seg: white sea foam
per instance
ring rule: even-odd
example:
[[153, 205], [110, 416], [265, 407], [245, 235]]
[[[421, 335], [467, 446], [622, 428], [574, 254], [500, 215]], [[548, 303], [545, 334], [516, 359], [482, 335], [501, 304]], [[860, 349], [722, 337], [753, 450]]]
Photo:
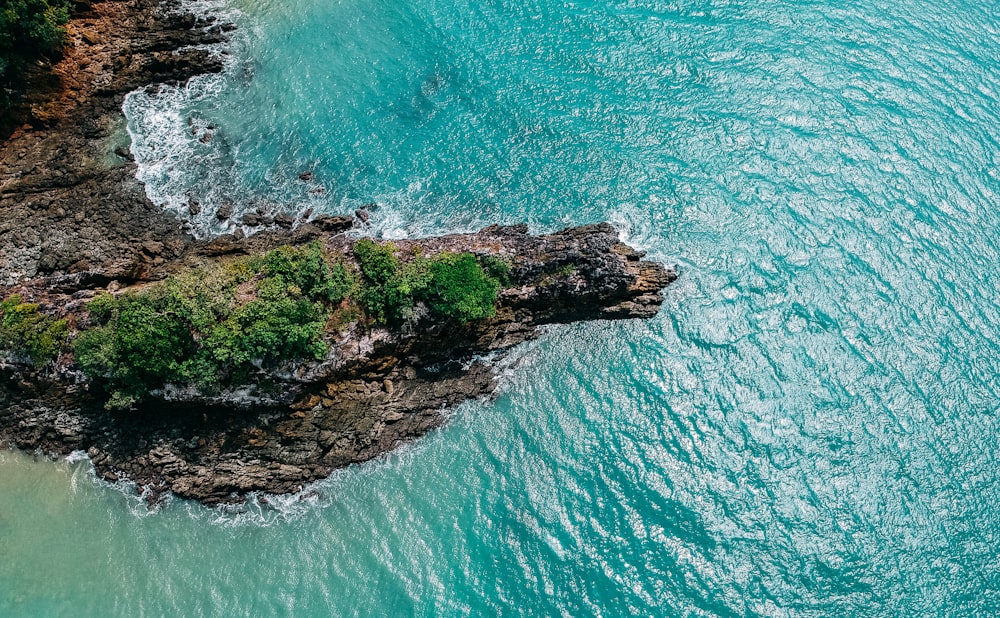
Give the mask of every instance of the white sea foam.
[[366, 201], [344, 198], [341, 203], [340, 212], [350, 212], [364, 206], [370, 206], [368, 223], [356, 233], [362, 235], [394, 240], [432, 236], [447, 233], [474, 232], [489, 224], [476, 212], [460, 208], [457, 197], [436, 195], [426, 190], [424, 181], [414, 181], [399, 190], [383, 192]]
[[83, 461], [89, 461], [89, 457], [85, 451], [81, 450], [77, 450], [72, 452], [64, 458], [67, 463], [74, 464]]
[[641, 209], [634, 204], [628, 203], [620, 205], [609, 213], [608, 220], [618, 231], [619, 238], [622, 242], [640, 250], [647, 250], [657, 244], [658, 235], [651, 222], [646, 209]]
[[[241, 53], [247, 42], [245, 30], [236, 29], [227, 42], [195, 46], [208, 51], [225, 63], [222, 73], [195, 76], [183, 84], [153, 86], [137, 90], [126, 96], [123, 105], [131, 147], [138, 168], [136, 176], [144, 184], [147, 195], [153, 203], [189, 222], [192, 232], [198, 237], [230, 231], [232, 223], [220, 222], [215, 215], [220, 195], [212, 194], [202, 195], [191, 175], [192, 170], [225, 171], [225, 151], [217, 145], [199, 141], [211, 130], [190, 112], [200, 102], [212, 99], [225, 89], [230, 76], [241, 68]], [[237, 23], [242, 14], [219, 0], [193, 0], [171, 10], [175, 12], [192, 12], [196, 15], [215, 18], [216, 23]], [[193, 214], [189, 205], [193, 199], [202, 205], [200, 214]]]
[[115, 490], [123, 497], [126, 509], [136, 517], [144, 517], [156, 514], [175, 501], [175, 497], [171, 494], [160, 496], [153, 500], [153, 492], [148, 487], [140, 491], [136, 483], [126, 478], [113, 482], [106, 481], [97, 475], [94, 465], [86, 451], [78, 450], [72, 452], [65, 457], [64, 461], [71, 466], [70, 487], [75, 492], [79, 487], [80, 481], [85, 480], [95, 487]]

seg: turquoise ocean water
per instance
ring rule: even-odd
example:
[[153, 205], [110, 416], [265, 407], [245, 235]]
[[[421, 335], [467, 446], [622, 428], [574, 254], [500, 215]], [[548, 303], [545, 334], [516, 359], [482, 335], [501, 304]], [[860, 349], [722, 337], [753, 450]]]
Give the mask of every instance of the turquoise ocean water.
[[125, 103], [135, 150], [151, 198], [179, 212], [194, 195], [205, 208], [192, 222], [202, 235], [220, 232], [213, 208], [231, 199], [239, 210], [277, 203], [338, 214], [377, 201], [371, 232], [387, 237], [415, 236], [527, 221], [535, 232], [607, 219], [620, 226], [623, 238], [682, 270], [656, 320], [556, 327], [502, 361], [503, 392], [497, 401], [460, 405], [448, 427], [380, 460], [341, 471], [302, 494], [223, 513], [175, 499], [152, 513], [136, 498], [94, 481], [86, 461], [47, 463], [0, 451], [0, 616], [326, 616], [330, 615], [759, 616], [992, 616], [1000, 613], [1000, 517], [998, 393], [1000, 378], [1000, 5], [984, 0], [562, 0], [233, 0], [225, 8], [240, 25], [225, 75], [197, 79], [186, 88], [136, 94]]

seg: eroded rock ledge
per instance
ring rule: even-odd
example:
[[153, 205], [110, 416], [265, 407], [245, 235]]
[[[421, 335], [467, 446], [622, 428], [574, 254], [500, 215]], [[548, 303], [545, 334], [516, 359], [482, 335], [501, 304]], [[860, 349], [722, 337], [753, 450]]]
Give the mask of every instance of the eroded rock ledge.
[[[104, 397], [77, 368], [69, 351], [42, 368], [5, 361], [0, 392], [0, 433], [18, 447], [59, 454], [86, 449], [100, 476], [111, 481], [128, 478], [155, 494], [169, 491], [210, 504], [240, 500], [249, 491], [284, 493], [299, 490], [304, 483], [328, 476], [333, 469], [375, 457], [444, 423], [443, 409], [468, 399], [490, 395], [496, 387], [493, 371], [475, 357], [507, 348], [536, 337], [539, 325], [589, 319], [648, 318], [656, 313], [663, 299], [661, 291], [677, 274], [619, 242], [614, 228], [604, 223], [571, 228], [550, 235], [529, 235], [525, 226], [490, 227], [476, 233], [395, 242], [398, 253], [432, 256], [441, 252], [470, 252], [479, 257], [498, 256], [511, 266], [508, 282], [500, 292], [493, 318], [461, 323], [428, 315], [392, 327], [362, 320], [327, 332], [329, 351], [324, 359], [283, 364], [266, 370], [266, 392], [249, 384], [204, 396], [194, 391], [160, 390], [137, 411], [110, 412], [103, 409]], [[258, 252], [282, 243], [302, 244], [319, 239], [327, 253], [349, 259], [354, 240], [345, 230], [352, 224], [347, 218], [331, 218], [304, 225], [290, 233], [272, 233], [237, 241], [228, 237], [197, 246], [153, 276], [233, 258], [233, 254]], [[121, 290], [122, 284], [96, 272], [31, 280], [7, 290], [39, 304], [45, 312], [68, 318], [71, 324], [86, 322], [87, 301], [105, 288]]]

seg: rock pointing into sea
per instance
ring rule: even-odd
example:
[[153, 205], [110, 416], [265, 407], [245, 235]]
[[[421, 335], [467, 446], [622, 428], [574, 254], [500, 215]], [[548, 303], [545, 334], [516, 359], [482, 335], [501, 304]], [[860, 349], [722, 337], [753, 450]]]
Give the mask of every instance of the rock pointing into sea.
[[[53, 455], [86, 450], [100, 476], [110, 481], [129, 479], [155, 496], [170, 492], [210, 504], [239, 501], [250, 491], [290, 493], [342, 466], [373, 458], [446, 422], [443, 410], [472, 398], [488, 396], [497, 388], [493, 369], [479, 360], [484, 353], [501, 352], [537, 336], [540, 325], [594, 319], [648, 318], [655, 314], [675, 273], [619, 242], [616, 231], [607, 224], [588, 225], [543, 235], [530, 235], [526, 226], [490, 227], [475, 233], [396, 242], [391, 249], [402, 260], [431, 259], [437, 255], [471, 255], [481, 263], [499, 259], [509, 270], [489, 312], [464, 321], [444, 318], [417, 302], [404, 319], [390, 323], [340, 310], [322, 331], [324, 357], [255, 364], [244, 381], [209, 390], [165, 382], [131, 403], [127, 398], [112, 407], [105, 383], [84, 371], [72, 345], [92, 320], [87, 304], [100, 293], [112, 297], [150, 289], [169, 276], [219, 267], [281, 247], [321, 246], [324, 254], [353, 264], [357, 229], [369, 216], [364, 208], [356, 218], [257, 213], [241, 214], [229, 203], [211, 214], [221, 221], [241, 222], [259, 232], [247, 237], [243, 231], [200, 242], [187, 233], [187, 223], [164, 213], [147, 198], [126, 145], [109, 146], [122, 122], [122, 102], [129, 91], [162, 83], [181, 83], [198, 74], [222, 70], [223, 61], [206, 47], [224, 40], [231, 27], [196, 18], [172, 0], [106, 0], [80, 5], [63, 57], [20, 107], [10, 107], [2, 122], [5, 138], [0, 154], [0, 299], [18, 298], [55, 326], [45, 347], [58, 348], [51, 359], [8, 346], [0, 356], [0, 442]], [[186, 215], [203, 218], [203, 196], [190, 195]], [[303, 170], [300, 180], [315, 185], [313, 171]]]
[[[553, 234], [530, 235], [525, 226], [492, 226], [476, 233], [395, 242], [391, 247], [403, 260], [469, 253], [482, 260], [499, 259], [510, 268], [491, 317], [459, 323], [417, 308], [412, 319], [391, 325], [365, 319], [328, 328], [326, 357], [265, 368], [249, 381], [206, 394], [190, 388], [168, 387], [154, 393], [136, 409], [115, 412], [104, 409], [104, 397], [78, 369], [70, 353], [39, 369], [29, 362], [4, 364], [0, 398], [0, 433], [19, 447], [60, 454], [85, 448], [100, 475], [110, 480], [127, 478], [153, 493], [169, 491], [210, 504], [239, 500], [250, 491], [290, 492], [343, 466], [375, 457], [446, 422], [445, 409], [469, 399], [491, 395], [497, 386], [492, 368], [476, 359], [537, 337], [540, 325], [594, 319], [648, 318], [656, 314], [663, 299], [662, 290], [677, 274], [621, 243], [613, 226], [602, 224], [570, 228]], [[347, 234], [351, 219], [329, 217], [287, 232], [274, 231], [240, 240], [225, 237], [193, 246], [173, 263], [151, 273], [151, 279], [192, 268], [208, 268], [237, 254], [255, 255], [274, 247], [320, 242], [326, 254], [349, 263], [356, 240]], [[86, 324], [88, 300], [100, 292], [137, 293], [156, 283], [113, 281], [94, 275], [36, 279], [7, 290], [74, 324]]]

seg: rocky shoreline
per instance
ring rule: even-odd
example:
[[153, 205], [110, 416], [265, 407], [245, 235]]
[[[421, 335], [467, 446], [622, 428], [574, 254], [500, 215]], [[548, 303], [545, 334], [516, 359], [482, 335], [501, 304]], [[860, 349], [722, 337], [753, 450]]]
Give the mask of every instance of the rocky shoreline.
[[[170, 492], [208, 504], [239, 502], [248, 492], [289, 493], [343, 465], [369, 460], [444, 423], [444, 410], [468, 399], [491, 395], [497, 386], [493, 370], [477, 358], [535, 338], [541, 325], [592, 319], [648, 318], [656, 313], [676, 273], [620, 243], [612, 226], [600, 223], [535, 237], [524, 226], [490, 227], [478, 232], [394, 243], [401, 256], [471, 253], [479, 259], [502, 258], [511, 270], [491, 317], [459, 323], [422, 312], [404, 324], [386, 325], [363, 319], [326, 329], [327, 356], [262, 369], [252, 383], [209, 395], [165, 387], [134, 411], [110, 411], [67, 347], [54, 361], [38, 366], [9, 353], [0, 363], [0, 442], [54, 456], [86, 450], [99, 476], [110, 481], [129, 479], [152, 498]], [[222, 41], [226, 29], [148, 0], [109, 0], [97, 3], [70, 25], [73, 44], [56, 70], [66, 85], [36, 111], [37, 124], [17, 131], [0, 148], [0, 285], [3, 298], [15, 293], [71, 325], [70, 338], [89, 319], [87, 302], [98, 294], [141, 289], [168, 276], [289, 245], [321, 244], [326, 254], [351, 260], [353, 217], [326, 217], [249, 236], [229, 235], [201, 242], [184, 233], [182, 224], [148, 202], [126, 150], [111, 148], [110, 139], [121, 122], [121, 100], [129, 90], [221, 69], [220, 60], [192, 45]]]
[[[60, 454], [86, 449], [100, 476], [111, 481], [128, 478], [153, 495], [168, 491], [209, 504], [238, 501], [248, 492], [288, 493], [299, 490], [304, 483], [328, 476], [333, 469], [373, 458], [444, 423], [444, 410], [466, 400], [490, 395], [497, 386], [492, 368], [476, 359], [537, 337], [539, 325], [588, 319], [646, 318], [655, 315], [663, 299], [661, 292], [677, 275], [619, 242], [613, 226], [601, 224], [570, 228], [554, 234], [533, 237], [524, 226], [490, 227], [477, 233], [395, 242], [399, 254], [431, 255], [459, 251], [504, 258], [511, 266], [508, 283], [499, 294], [494, 317], [462, 323], [425, 314], [409, 323], [389, 326], [362, 320], [340, 328], [327, 327], [328, 352], [324, 358], [266, 368], [251, 382], [209, 395], [174, 389], [160, 391], [134, 411], [107, 412], [103, 399], [67, 354], [41, 368], [8, 360], [0, 366], [4, 377], [0, 391], [0, 433], [20, 448]], [[200, 266], [288, 241], [297, 246], [318, 239], [331, 255], [348, 256], [355, 241], [344, 232], [351, 220], [338, 217], [300, 226], [294, 232], [267, 234], [238, 242], [226, 238], [193, 248], [171, 268]], [[67, 276], [27, 281], [11, 290], [75, 324], [85, 323], [87, 302], [97, 293], [125, 284], [87, 277]]]
[[0, 269], [0, 285], [9, 285], [21, 279], [52, 274], [98, 270], [117, 276], [140, 275], [152, 262], [174, 258], [192, 241], [178, 220], [167, 216], [147, 199], [128, 151], [121, 108], [126, 93], [155, 84], [183, 82], [193, 76], [222, 70], [222, 60], [200, 46], [223, 41], [230, 26], [211, 23], [184, 11], [175, 0], [105, 0], [91, 4], [68, 24], [69, 41], [62, 59], [47, 74], [47, 87], [27, 97], [29, 122], [15, 130], [0, 147]]

